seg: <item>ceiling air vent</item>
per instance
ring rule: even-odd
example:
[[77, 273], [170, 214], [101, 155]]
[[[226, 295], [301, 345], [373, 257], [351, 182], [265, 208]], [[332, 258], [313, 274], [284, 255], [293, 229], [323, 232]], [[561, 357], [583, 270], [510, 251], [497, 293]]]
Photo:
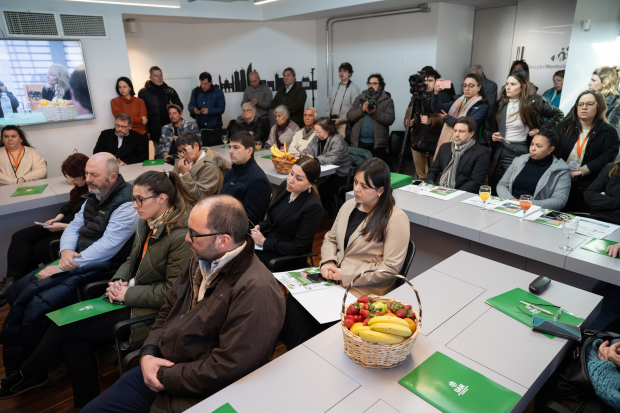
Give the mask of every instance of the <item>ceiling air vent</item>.
[[105, 23], [103, 16], [90, 15], [60, 14], [59, 15], [64, 37], [83, 38], [107, 38]]
[[8, 37], [19, 37], [30, 36], [35, 37], [39, 36], [52, 37], [60, 37], [56, 23], [55, 16], [53, 13], [19, 12], [11, 11], [4, 11], [3, 13], [8, 33]]

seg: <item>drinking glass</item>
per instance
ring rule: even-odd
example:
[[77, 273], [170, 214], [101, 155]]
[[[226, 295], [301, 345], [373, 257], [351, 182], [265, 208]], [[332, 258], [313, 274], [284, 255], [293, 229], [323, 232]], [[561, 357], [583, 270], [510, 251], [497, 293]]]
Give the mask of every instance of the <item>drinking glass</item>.
[[30, 102], [22, 102], [23, 110], [23, 117], [26, 118], [30, 118], [32, 115], [31, 106]]
[[562, 225], [562, 230], [566, 237], [566, 244], [559, 247], [562, 250], [568, 252], [573, 251], [573, 248], [568, 245], [569, 240], [572, 235], [576, 232], [579, 226], [579, 222], [578, 218], [568, 219], [568, 216], [566, 220], [565, 218]]
[[487, 210], [484, 204], [490, 198], [491, 194], [491, 187], [487, 185], [484, 185], [480, 187], [479, 191], [479, 195], [483, 202], [483, 204], [479, 209], [480, 211], [485, 212]]
[[522, 195], [519, 201], [519, 205], [523, 212], [523, 216], [519, 220], [520, 224], [525, 222], [524, 218], [526, 213], [528, 209], [529, 210], [532, 205], [532, 201], [533, 197], [529, 195]]
[[255, 141], [255, 148], [257, 152], [261, 150], [262, 146], [262, 141], [258, 140], [259, 141]]
[[222, 138], [221, 138], [225, 148], [228, 148], [228, 141], [229, 143], [228, 135], [222, 135]]

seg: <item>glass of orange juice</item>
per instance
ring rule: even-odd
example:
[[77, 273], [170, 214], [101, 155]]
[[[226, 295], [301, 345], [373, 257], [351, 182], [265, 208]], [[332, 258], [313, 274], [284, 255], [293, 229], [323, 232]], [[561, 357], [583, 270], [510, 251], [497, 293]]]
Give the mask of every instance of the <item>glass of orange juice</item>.
[[479, 191], [479, 195], [483, 201], [483, 205], [479, 208], [480, 211], [485, 212], [487, 210], [484, 205], [491, 195], [491, 187], [487, 185], [484, 185], [480, 187]]
[[525, 222], [524, 217], [527, 210], [529, 210], [532, 205], [533, 196], [529, 195], [523, 195], [520, 197], [519, 204], [521, 209], [522, 209], [524, 216], [519, 219], [520, 224]]
[[260, 151], [262, 147], [262, 141], [258, 140], [256, 141], [255, 142], [255, 148], [256, 152]]

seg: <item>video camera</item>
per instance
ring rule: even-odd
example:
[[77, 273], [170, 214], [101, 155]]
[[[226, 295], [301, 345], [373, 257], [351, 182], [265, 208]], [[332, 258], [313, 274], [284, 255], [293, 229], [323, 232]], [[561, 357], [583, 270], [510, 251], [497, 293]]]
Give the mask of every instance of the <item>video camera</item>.
[[410, 93], [413, 95], [422, 95], [426, 93], [427, 88], [425, 79], [426, 75], [424, 71], [420, 71], [416, 73], [418, 74], [414, 74], [409, 77], [410, 89]]

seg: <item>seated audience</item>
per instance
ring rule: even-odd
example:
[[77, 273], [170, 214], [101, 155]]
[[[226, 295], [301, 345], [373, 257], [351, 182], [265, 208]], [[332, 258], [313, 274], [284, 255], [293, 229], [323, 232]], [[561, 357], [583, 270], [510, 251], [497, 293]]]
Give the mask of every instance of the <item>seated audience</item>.
[[132, 130], [132, 118], [127, 114], [121, 113], [116, 116], [114, 129], [109, 129], [102, 131], [93, 150], [93, 154], [104, 152], [108, 152], [116, 157], [120, 166], [139, 163], [149, 159], [149, 145], [147, 136]]
[[323, 117], [318, 119], [315, 125], [315, 137], [301, 154], [315, 158], [323, 165], [338, 165], [335, 173], [319, 179], [318, 184], [319, 194], [322, 194], [322, 202], [324, 206], [331, 215], [335, 214], [337, 206], [333, 204], [333, 196], [339, 187], [346, 184], [348, 174], [352, 167], [351, 160], [348, 151], [348, 147], [342, 136], [338, 135], [335, 123], [327, 117]]
[[553, 87], [546, 91], [542, 96], [547, 99], [552, 105], [558, 108], [560, 103], [563, 85], [565, 70], [560, 70], [554, 73], [553, 80]]
[[441, 146], [427, 175], [427, 182], [432, 183], [446, 187], [474, 193], [478, 193], [481, 185], [484, 185], [489, 165], [489, 152], [487, 147], [478, 143], [474, 136], [477, 127], [475, 121], [467, 116], [456, 119], [453, 127], [454, 131], [454, 141], [445, 143]]
[[475, 65], [470, 68], [470, 74], [475, 74], [479, 75], [482, 79], [482, 84], [484, 92], [486, 96], [486, 102], [487, 106], [492, 107], [497, 100], [497, 84], [493, 81], [487, 78], [481, 65]]
[[[130, 254], [109, 283], [106, 294], [113, 300], [125, 301], [125, 308], [65, 325], [61, 327], [52, 322], [45, 334], [41, 343], [22, 365], [19, 371], [0, 381], [0, 398], [6, 399], [44, 385], [49, 379], [48, 369], [56, 359], [63, 355], [72, 381], [74, 407], [81, 408], [99, 395], [99, 378], [96, 358], [93, 350], [96, 346], [114, 341], [113, 329], [116, 324], [129, 319], [157, 313], [165, 301], [164, 296], [192, 255], [189, 243], [185, 241], [188, 231], [188, 218], [193, 202], [178, 175], [173, 172], [148, 171], [138, 177], [133, 186], [133, 207], [141, 217]], [[126, 337], [125, 347], [137, 348], [149, 333], [148, 327], [136, 325]]]
[[604, 97], [607, 105], [606, 116], [608, 123], [615, 128], [620, 137], [620, 93], [619, 88], [620, 84], [620, 80], [617, 67], [601, 66], [594, 71], [588, 84], [590, 90], [595, 90], [601, 93]]
[[188, 108], [189, 112], [195, 115], [196, 121], [200, 130], [205, 129], [221, 129], [223, 125], [222, 120], [222, 115], [225, 111], [226, 103], [224, 93], [213, 84], [211, 75], [207, 72], [202, 72], [199, 76], [200, 86], [195, 88], [192, 92]]
[[620, 167], [618, 163], [611, 163], [605, 167], [595, 180], [584, 191], [584, 198], [590, 209], [590, 217], [599, 220], [611, 223], [616, 225], [620, 225]]
[[618, 154], [620, 146], [620, 141], [616, 129], [608, 123], [605, 115], [606, 109], [605, 99], [601, 93], [594, 90], [587, 90], [580, 94], [570, 112], [558, 127], [561, 141], [558, 156], [568, 164], [572, 181], [569, 199], [563, 210], [567, 212], [589, 212], [590, 208], [584, 199], [584, 192], [596, 179], [605, 166], [614, 160]]
[[182, 178], [192, 198], [197, 202], [211, 195], [218, 193], [222, 186], [224, 175], [230, 166], [227, 160], [221, 155], [206, 147], [201, 147], [201, 137], [194, 132], [183, 132], [175, 142], [180, 157], [175, 161], [174, 172], [178, 173]]
[[271, 108], [275, 110], [280, 106], [285, 106], [290, 114], [290, 118], [292, 122], [296, 123], [298, 127], [303, 127], [303, 110], [307, 99], [307, 95], [305, 90], [300, 83], [296, 83], [296, 75], [293, 68], [288, 67], [283, 72], [283, 81], [284, 85], [278, 89], [271, 103]]
[[488, 114], [482, 134], [486, 142], [491, 148], [491, 162], [489, 170], [489, 184], [492, 188], [493, 194], [497, 194], [497, 185], [515, 158], [528, 153], [532, 138], [542, 129], [553, 129], [563, 117], [562, 111], [552, 105], [545, 99], [538, 95], [530, 95], [529, 90], [528, 75], [523, 71], [511, 73], [507, 79], [499, 100], [494, 105]]
[[34, 351], [42, 338], [50, 321], [44, 315], [76, 301], [76, 287], [87, 284], [95, 276], [114, 268], [116, 263], [124, 262], [131, 249], [133, 235], [136, 229], [139, 219], [138, 215], [132, 207], [131, 196], [131, 185], [125, 182], [119, 171], [118, 160], [108, 152], [92, 155], [86, 165], [86, 181], [89, 191], [85, 196], [86, 200], [73, 220], [65, 229], [60, 240], [60, 252], [61, 256], [59, 264], [48, 265], [43, 269], [36, 269], [13, 284], [7, 292], [7, 298], [11, 308], [5, 319], [1, 332], [4, 366], [11, 374], [20, 368], [26, 357]]
[[285, 141], [287, 144], [287, 150], [290, 145], [294, 134], [299, 130], [299, 126], [289, 118], [290, 114], [286, 106], [280, 105], [275, 108], [274, 111], [276, 123], [271, 129], [268, 139], [265, 146], [268, 148], [274, 145], [277, 145], [278, 149], [283, 150]]
[[[338, 281], [344, 287], [348, 287], [355, 277], [368, 270], [373, 270], [363, 274], [355, 283], [350, 293], [357, 297], [370, 294], [386, 295], [395, 288], [398, 279], [392, 274], [399, 274], [403, 266], [410, 237], [410, 223], [405, 213], [395, 205], [395, 201], [390, 184], [390, 171], [386, 163], [376, 158], [370, 158], [361, 163], [356, 170], [354, 181], [354, 199], [350, 199], [341, 207], [330, 231], [326, 233], [321, 250], [321, 260], [320, 265], [322, 278]], [[286, 301], [286, 316], [281, 338], [289, 351], [336, 323], [319, 324], [290, 294]]]
[[553, 154], [554, 150], [560, 147], [559, 139], [556, 133], [550, 130], [541, 130], [532, 140], [530, 145], [529, 154], [525, 154], [515, 158], [497, 186], [498, 196], [505, 199], [519, 200], [522, 195], [532, 195], [533, 204], [542, 208], [560, 211], [568, 200], [571, 184], [570, 169], [563, 160], [556, 158]]
[[[280, 184], [276, 195], [267, 212], [267, 218], [251, 229], [251, 235], [256, 245], [263, 246], [262, 250], [256, 250], [257, 257], [266, 265], [274, 258], [286, 256], [296, 256], [312, 252], [314, 237], [323, 217], [323, 210], [316, 185], [320, 175], [320, 165], [316, 159], [304, 156], [297, 160], [286, 180]], [[285, 263], [288, 269], [298, 269], [307, 266], [307, 259], [303, 258], [294, 262]]]
[[170, 122], [167, 109], [167, 104], [174, 104], [183, 109], [183, 105], [176, 91], [164, 82], [163, 73], [159, 66], [154, 66], [149, 69], [149, 80], [145, 83], [145, 87], [139, 91], [138, 97], [143, 100], [147, 109], [147, 114], [148, 122], [146, 126], [147, 134], [156, 145], [160, 139], [162, 127]]
[[190, 213], [188, 239], [194, 256], [184, 268], [164, 298], [163, 306], [140, 352], [140, 365], [124, 374], [114, 385], [84, 408], [81, 413], [115, 412], [183, 411], [245, 376], [271, 360], [276, 339], [283, 323], [285, 307], [282, 293], [275, 278], [254, 255], [254, 242], [247, 233], [247, 217], [240, 202], [230, 196], [220, 195], [203, 200]]
[[82, 196], [88, 191], [85, 179], [85, 167], [89, 158], [85, 155], [80, 153], [75, 153], [68, 157], [61, 166], [61, 172], [75, 184], [71, 190], [69, 202], [62, 207], [56, 217], [45, 222], [46, 226], [35, 225], [19, 230], [13, 234], [7, 253], [7, 271], [3, 286], [0, 290], [0, 306], [6, 304], [6, 293], [11, 285], [28, 273], [38, 268], [38, 264], [52, 262], [56, 258], [51, 255], [50, 242], [54, 240], [59, 240], [64, 230], [73, 219], [75, 215], [80, 209], [85, 200]]
[[230, 138], [230, 148], [229, 152], [232, 164], [231, 168], [225, 174], [222, 187], [219, 193], [230, 195], [240, 201], [244, 207], [245, 211], [250, 222], [250, 227], [254, 227], [256, 222], [262, 222], [270, 200], [272, 191], [271, 184], [263, 170], [259, 167], [254, 158], [254, 138], [249, 132], [239, 132], [234, 134]]
[[135, 94], [132, 82], [129, 78], [122, 76], [124, 77], [119, 77], [116, 83], [116, 91], [119, 96], [111, 100], [111, 107], [114, 118], [115, 117], [122, 113], [128, 114], [131, 118], [132, 130], [142, 134], [146, 134], [147, 113], [145, 104], [142, 99], [135, 97]]
[[46, 162], [41, 155], [28, 141], [25, 132], [17, 126], [13, 125], [7, 125], [2, 128], [1, 133], [0, 152], [5, 152], [7, 156], [0, 156], [0, 185], [7, 185], [43, 179], [47, 177], [47, 166]]
[[347, 124], [347, 113], [353, 105], [357, 96], [361, 94], [359, 87], [350, 79], [353, 73], [352, 64], [344, 62], [340, 65], [338, 72], [340, 82], [337, 86], [333, 85], [328, 97], [326, 112], [326, 116], [333, 120], [337, 127], [339, 135], [345, 137], [345, 133]]
[[435, 152], [436, 157], [440, 147], [445, 143], [453, 141], [454, 129], [454, 125], [457, 119], [467, 116], [476, 122], [475, 139], [477, 140], [488, 111], [488, 107], [486, 103], [486, 97], [481, 78], [478, 74], [467, 74], [462, 85], [464, 94], [460, 96], [454, 96], [454, 100], [443, 104], [440, 100], [439, 95], [443, 88], [440, 88], [435, 82], [435, 89], [431, 99], [431, 110], [443, 118], [444, 124], [437, 145]]
[[188, 121], [182, 118], [183, 109], [175, 104], [168, 104], [168, 113], [171, 123], [164, 125], [161, 130], [161, 137], [157, 149], [157, 157], [165, 159], [167, 163], [174, 164], [174, 160], [178, 158], [178, 151], [176, 145], [176, 141], [179, 136], [186, 132], [200, 133], [196, 122]]
[[304, 126], [295, 133], [287, 150], [297, 158], [299, 158], [304, 149], [308, 146], [309, 142], [314, 138], [315, 134], [314, 125], [318, 118], [316, 109], [312, 107], [307, 107], [304, 112]]
[[351, 131], [350, 141], [352, 146], [369, 150], [374, 156], [385, 160], [387, 156], [386, 151], [389, 144], [389, 127], [394, 123], [395, 117], [394, 103], [389, 92], [385, 91], [385, 83], [381, 74], [372, 74], [368, 77], [367, 86], [369, 88], [356, 97], [354, 102], [347, 114], [347, 120], [353, 123]]
[[268, 119], [266, 121], [259, 116], [256, 106], [250, 102], [245, 102], [242, 106], [242, 115], [237, 118], [230, 128], [230, 134], [231, 136], [238, 132], [249, 132], [252, 136], [254, 141], [264, 144], [268, 137], [267, 125]]
[[257, 71], [253, 71], [248, 74], [249, 84], [244, 91], [244, 92], [241, 104], [242, 110], [245, 103], [251, 103], [255, 108], [256, 114], [268, 124], [269, 120], [269, 112], [273, 99], [272, 89], [265, 83], [261, 83], [260, 77]]

